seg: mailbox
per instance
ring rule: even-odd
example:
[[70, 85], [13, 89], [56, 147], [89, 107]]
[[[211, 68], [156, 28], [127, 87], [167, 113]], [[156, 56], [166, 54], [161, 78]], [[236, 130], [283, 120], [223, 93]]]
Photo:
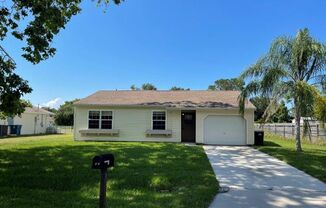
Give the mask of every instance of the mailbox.
[[104, 155], [100, 155], [93, 157], [92, 164], [92, 169], [100, 169], [101, 175], [100, 183], [99, 202], [99, 207], [102, 208], [107, 208], [106, 195], [106, 186], [108, 174], [108, 170], [107, 169], [111, 167], [114, 167], [114, 155], [112, 154], [102, 154]]
[[106, 169], [112, 167], [114, 167], [114, 155], [112, 154], [105, 154], [101, 155], [93, 157], [92, 165], [92, 169]]

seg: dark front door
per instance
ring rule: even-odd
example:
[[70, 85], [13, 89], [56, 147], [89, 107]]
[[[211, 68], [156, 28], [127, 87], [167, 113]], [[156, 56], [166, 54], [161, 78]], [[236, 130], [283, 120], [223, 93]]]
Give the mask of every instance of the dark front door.
[[196, 115], [195, 111], [182, 111], [181, 114], [181, 141], [184, 142], [195, 142], [195, 138], [196, 120]]

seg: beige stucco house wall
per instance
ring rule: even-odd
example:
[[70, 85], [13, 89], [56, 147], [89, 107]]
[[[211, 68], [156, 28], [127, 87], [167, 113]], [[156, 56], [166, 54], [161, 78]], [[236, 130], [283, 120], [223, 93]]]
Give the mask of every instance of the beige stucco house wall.
[[74, 140], [106, 141], [148, 141], [171, 142], [193, 142], [206, 144], [251, 145], [254, 143], [254, 107], [249, 101], [246, 101], [245, 112], [243, 116], [239, 114], [238, 99], [240, 91], [130, 91], [126, 90], [118, 91], [111, 91], [103, 90], [95, 93], [74, 103]]
[[[74, 134], [75, 140], [95, 140], [99, 141], [103, 140], [118, 141], [151, 141], [174, 142], [181, 142], [181, 110], [167, 110], [163, 108], [132, 108], [124, 107], [96, 107], [92, 106], [88, 107], [87, 106], [77, 107], [75, 105], [74, 112]], [[110, 136], [108, 135], [101, 136], [99, 135], [82, 135], [79, 131], [82, 129], [88, 129], [88, 112], [91, 110], [98, 110], [113, 111], [113, 123], [112, 129], [119, 130], [119, 134]], [[167, 129], [172, 130], [172, 135], [168, 136], [150, 136], [146, 135], [146, 131], [151, 129], [152, 121], [152, 110], [166, 111], [167, 115]]]
[[[107, 141], [148, 141], [171, 142], [181, 142], [181, 115], [182, 109], [149, 108], [117, 107], [74, 106], [74, 136], [75, 140]], [[79, 131], [88, 128], [88, 112], [91, 110], [104, 110], [113, 112], [113, 129], [119, 130], [119, 134], [110, 136], [106, 135], [82, 135]], [[209, 115], [230, 115], [241, 116], [238, 109], [196, 109], [196, 143], [204, 143], [204, 132], [203, 127], [204, 119]], [[166, 136], [152, 136], [146, 135], [146, 131], [151, 129], [152, 121], [152, 112], [155, 110], [166, 111], [167, 115], [166, 125], [168, 130], [172, 130], [172, 135]], [[254, 142], [254, 109], [246, 109], [243, 118], [246, 123], [246, 137], [247, 145], [252, 145]]]

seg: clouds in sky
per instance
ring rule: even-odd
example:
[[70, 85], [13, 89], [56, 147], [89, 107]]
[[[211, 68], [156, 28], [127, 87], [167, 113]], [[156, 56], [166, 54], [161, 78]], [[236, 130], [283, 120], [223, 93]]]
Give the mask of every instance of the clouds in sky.
[[56, 98], [55, 98], [47, 102], [42, 104], [43, 107], [48, 107], [57, 109], [65, 102], [61, 99], [63, 98], [58, 97]]

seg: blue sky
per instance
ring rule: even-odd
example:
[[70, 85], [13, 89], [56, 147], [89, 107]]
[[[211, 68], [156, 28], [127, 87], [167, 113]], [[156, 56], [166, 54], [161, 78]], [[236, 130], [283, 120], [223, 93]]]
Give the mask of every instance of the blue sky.
[[105, 13], [102, 8], [97, 8], [95, 3], [90, 0], [84, 0], [81, 13], [73, 18], [55, 39], [53, 46], [57, 48], [57, 54], [52, 58], [37, 65], [30, 64], [20, 56], [22, 44], [10, 38], [4, 41], [4, 46], [15, 59], [17, 63], [17, 73], [28, 80], [33, 89], [32, 93], [26, 96], [34, 104], [45, 104], [51, 101], [54, 106], [63, 101], [84, 97], [100, 89], [128, 89], [133, 84], [139, 86], [143, 83], [149, 82], [155, 84], [160, 89], [168, 89], [173, 85], [195, 89], [205, 89], [217, 79], [235, 77], [267, 51], [273, 39], [281, 35], [294, 35], [301, 28], [308, 27], [315, 38], [326, 43], [326, 1], [322, 0], [287, 0], [245, 0], [241, 1], [227, 0], [208, 0], [204, 1], [194, 0], [127, 0], [119, 6], [111, 5]]

